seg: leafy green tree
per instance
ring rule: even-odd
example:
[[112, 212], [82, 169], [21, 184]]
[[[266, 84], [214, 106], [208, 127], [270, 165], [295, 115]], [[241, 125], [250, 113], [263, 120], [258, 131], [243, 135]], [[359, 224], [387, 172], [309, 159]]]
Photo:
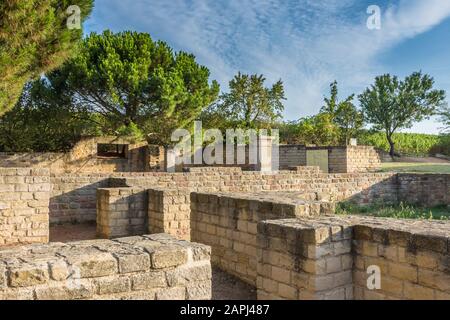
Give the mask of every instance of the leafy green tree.
[[359, 97], [360, 104], [367, 122], [373, 124], [374, 129], [384, 131], [390, 146], [390, 154], [393, 158], [395, 154], [395, 143], [393, 139], [393, 135], [397, 130], [405, 128], [411, 128], [415, 122], [419, 122], [433, 115], [445, 99], [445, 91], [441, 90], [433, 90], [434, 83], [434, 79], [428, 75], [420, 72], [415, 72], [401, 81], [395, 76], [387, 74], [375, 78], [375, 83], [371, 87], [366, 89]]
[[444, 124], [444, 130], [446, 131], [450, 131], [450, 108], [448, 104], [445, 105], [444, 104], [440, 110], [439, 109], [439, 114], [441, 122]]
[[340, 143], [348, 145], [351, 138], [356, 136], [359, 130], [363, 127], [364, 123], [363, 118], [363, 114], [357, 110], [355, 104], [346, 101], [339, 104], [338, 110], [333, 120], [339, 129]]
[[303, 118], [299, 120], [298, 127], [298, 143], [307, 145], [311, 144], [313, 145], [324, 146], [337, 145], [339, 141], [339, 131], [330, 114], [325, 112], [322, 112], [314, 116]]
[[0, 5], [0, 115], [9, 110], [14, 106], [21, 94], [23, 87], [27, 81], [53, 69], [57, 67], [74, 53], [78, 41], [82, 36], [82, 29], [68, 29], [66, 20], [71, 16], [65, 12], [72, 5], [77, 5], [81, 10], [81, 21], [85, 20], [91, 12], [93, 5], [93, 0], [1, 0]]
[[223, 128], [224, 126], [230, 126], [244, 129], [257, 128], [268, 128], [281, 118], [281, 113], [284, 109], [283, 102], [286, 98], [285, 97], [283, 82], [280, 80], [270, 87], [265, 87], [265, 79], [263, 75], [246, 75], [239, 72], [229, 83], [229, 92], [222, 94], [218, 103], [212, 106], [205, 112], [204, 117], [209, 127]]
[[198, 64], [193, 55], [183, 52], [175, 53], [165, 42], [154, 42], [148, 33], [128, 32], [115, 33], [106, 30], [102, 35], [92, 34], [81, 42], [79, 53], [60, 69], [47, 75], [47, 88], [51, 90], [55, 88], [55, 93], [70, 100], [71, 104], [79, 110], [85, 111], [98, 115], [103, 119], [102, 132], [106, 134], [119, 134], [123, 132], [136, 132], [136, 127], [154, 143], [169, 144], [172, 130], [185, 127], [192, 123], [206, 107], [216, 100], [220, 88], [216, 81], [209, 82], [210, 73], [207, 68]]
[[73, 109], [70, 104], [64, 103], [60, 96], [56, 101], [51, 90], [47, 90], [43, 83], [46, 80], [41, 80], [34, 83], [30, 83], [26, 84], [22, 95], [15, 107], [0, 117], [0, 150], [10, 152], [54, 152], [67, 151], [79, 140], [82, 135], [94, 135], [98, 134], [93, 115]]
[[[321, 112], [329, 113], [333, 117], [334, 117], [337, 111], [339, 106], [338, 97], [338, 91], [337, 82], [336, 80], [330, 84], [330, 98], [324, 98], [325, 105], [321, 108]], [[349, 101], [353, 100], [353, 96], [349, 96], [345, 101]]]
[[352, 102], [355, 96], [356, 95], [350, 95], [343, 101], [338, 101], [338, 92], [337, 81], [330, 84], [330, 98], [324, 98], [325, 105], [321, 108], [321, 113], [327, 113], [330, 119], [336, 126], [337, 130], [339, 130], [339, 143], [348, 145], [350, 138], [354, 137], [357, 132], [363, 127], [363, 116]]

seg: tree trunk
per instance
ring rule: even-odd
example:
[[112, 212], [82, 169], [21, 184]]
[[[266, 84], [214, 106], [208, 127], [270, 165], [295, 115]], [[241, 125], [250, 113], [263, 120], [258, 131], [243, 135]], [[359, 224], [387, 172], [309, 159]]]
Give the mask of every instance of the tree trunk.
[[390, 147], [390, 149], [389, 153], [392, 159], [393, 157], [394, 159], [395, 153], [395, 144], [392, 139], [392, 136], [391, 135], [387, 135], [387, 139], [389, 143]]

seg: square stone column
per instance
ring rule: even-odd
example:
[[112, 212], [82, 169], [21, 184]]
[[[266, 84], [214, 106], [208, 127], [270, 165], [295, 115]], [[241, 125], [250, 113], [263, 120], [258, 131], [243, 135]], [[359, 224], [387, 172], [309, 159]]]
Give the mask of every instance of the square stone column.
[[274, 138], [270, 136], [260, 136], [259, 138], [258, 151], [258, 160], [257, 171], [266, 172], [271, 172], [273, 171], [272, 164], [273, 148], [273, 144]]

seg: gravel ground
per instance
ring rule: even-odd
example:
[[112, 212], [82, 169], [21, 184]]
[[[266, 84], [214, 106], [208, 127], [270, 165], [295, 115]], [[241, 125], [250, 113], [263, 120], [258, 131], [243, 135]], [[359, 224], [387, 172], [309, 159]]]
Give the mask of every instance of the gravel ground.
[[243, 282], [235, 277], [228, 274], [218, 269], [213, 267], [212, 278], [212, 300], [256, 300], [256, 292], [255, 288]]

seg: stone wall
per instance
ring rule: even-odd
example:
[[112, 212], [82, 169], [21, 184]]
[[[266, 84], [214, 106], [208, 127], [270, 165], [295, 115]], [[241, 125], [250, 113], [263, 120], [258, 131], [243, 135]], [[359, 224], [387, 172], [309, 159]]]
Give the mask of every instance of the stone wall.
[[47, 169], [6, 168], [0, 168], [0, 246], [5, 245], [11, 245], [21, 243], [43, 243], [48, 242], [49, 234], [49, 202], [51, 187], [49, 172]]
[[[450, 237], [450, 224], [446, 222], [436, 222], [412, 220], [403, 220], [347, 216], [349, 217], [321, 217], [313, 219], [293, 219], [261, 222], [258, 226], [258, 272], [257, 281], [258, 299], [294, 299], [385, 300], [389, 299], [416, 300], [450, 300], [450, 272], [448, 267], [450, 259], [449, 243]], [[378, 267], [380, 271], [380, 288], [374, 288], [367, 285], [369, 278], [372, 274], [369, 267]]]
[[322, 224], [320, 219], [291, 219], [289, 220], [263, 221], [258, 226], [258, 239], [257, 288], [258, 300], [284, 299], [295, 300], [353, 300], [352, 269], [353, 265], [352, 248], [352, 231], [348, 224], [340, 221], [328, 221]]
[[[354, 227], [354, 273], [355, 299], [362, 299], [369, 300], [373, 299], [432, 300], [450, 300], [450, 222], [436, 222], [387, 219], [368, 219], [356, 223]], [[381, 290], [368, 290], [367, 285], [367, 268], [372, 265], [379, 266], [381, 273]]]
[[109, 186], [109, 175], [105, 174], [91, 174], [79, 175], [72, 174], [68, 175], [52, 175], [50, 179], [52, 185], [52, 189], [50, 201], [50, 224], [80, 223], [96, 221], [97, 214], [96, 199], [97, 189], [104, 188]]
[[428, 207], [432, 207], [442, 205], [450, 205], [450, 174], [398, 174], [399, 197], [399, 201], [402, 201], [406, 203], [417, 204]]
[[212, 246], [212, 260], [215, 265], [229, 273], [252, 285], [256, 285], [257, 247], [257, 224], [261, 221], [269, 219], [281, 219], [287, 217], [316, 216], [327, 213], [328, 206], [315, 201], [311, 202], [301, 201], [297, 195], [289, 199], [284, 195], [267, 194], [255, 195], [209, 194], [191, 193], [191, 240]]
[[368, 146], [316, 147], [308, 147], [300, 145], [280, 145], [280, 170], [286, 170], [291, 167], [304, 166], [308, 166], [307, 157], [307, 152], [317, 150], [328, 150], [328, 165], [330, 173], [347, 173], [370, 172], [376, 171], [380, 169], [382, 160], [381, 156], [374, 147]]
[[189, 168], [190, 172], [173, 174], [156, 172], [140, 173], [88, 174], [76, 175], [72, 174], [58, 175], [52, 175], [51, 180], [53, 187], [50, 203], [50, 219], [51, 223], [96, 221], [96, 189], [111, 187], [138, 187], [146, 189], [159, 188], [174, 190], [181, 188], [195, 192], [250, 192], [273, 191], [300, 191], [305, 193], [316, 192], [319, 200], [331, 200], [338, 201], [351, 200], [360, 204], [366, 204], [374, 201], [395, 203], [401, 201], [428, 205], [449, 204], [449, 175], [432, 175], [381, 173], [323, 174], [311, 167], [299, 167], [289, 171], [282, 171], [276, 174], [266, 174], [258, 172], [243, 172], [238, 168]]
[[375, 148], [370, 146], [347, 146], [347, 169], [345, 172], [351, 173], [352, 172], [370, 172], [379, 170], [381, 167], [382, 158]]
[[46, 245], [25, 246], [8, 250], [0, 250], [0, 300], [76, 300], [80, 299], [111, 300], [127, 300], [131, 299], [148, 300], [205, 300], [211, 298], [211, 280], [210, 249], [203, 245], [178, 241], [164, 234], [109, 240], [98, 240], [77, 242], [65, 244], [57, 243]]
[[148, 208], [147, 201], [147, 192], [140, 188], [102, 188], [97, 190], [97, 236], [103, 238], [115, 238], [125, 236], [139, 235], [147, 233], [147, 212]]
[[191, 240], [191, 217], [190, 194], [187, 190], [183, 190], [152, 189], [148, 191], [148, 229], [149, 233], [165, 233], [173, 236], [178, 239], [187, 240]]
[[307, 166], [306, 153], [306, 147], [303, 145], [279, 145], [279, 164], [280, 170], [288, 170], [292, 167], [303, 166]]
[[[29, 168], [34, 167], [51, 169], [51, 173], [102, 173], [125, 172], [143, 172], [153, 170], [158, 170], [160, 161], [159, 156], [154, 148], [150, 149], [146, 142], [135, 143], [131, 138], [121, 137], [87, 137], [80, 140], [69, 152], [65, 153], [0, 153], [0, 167], [25, 167]], [[97, 151], [98, 144], [113, 144], [126, 145], [125, 158], [104, 157], [98, 156]]]

